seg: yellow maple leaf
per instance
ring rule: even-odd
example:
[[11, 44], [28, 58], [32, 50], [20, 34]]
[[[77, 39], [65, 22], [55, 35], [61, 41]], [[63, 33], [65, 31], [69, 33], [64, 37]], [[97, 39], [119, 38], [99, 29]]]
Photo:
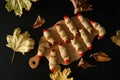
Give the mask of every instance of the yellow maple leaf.
[[25, 8], [25, 10], [29, 11], [30, 10], [32, 5], [31, 1], [34, 2], [39, 1], [37, 0], [6, 0], [7, 3], [5, 7], [8, 11], [9, 12], [13, 10], [14, 10], [15, 14], [21, 17], [21, 16], [23, 13], [23, 9], [21, 8]]
[[57, 65], [54, 72], [50, 74], [50, 76], [51, 80], [73, 80], [73, 78], [67, 78], [71, 72], [70, 68], [64, 69], [61, 73], [61, 67], [58, 65]]
[[14, 53], [12, 59], [12, 63], [13, 61], [15, 52], [21, 52], [23, 55], [27, 52], [34, 48], [35, 47], [33, 47], [35, 42], [32, 38], [28, 38], [30, 37], [30, 35], [28, 31], [24, 31], [26, 32], [20, 34], [21, 30], [19, 27], [17, 28], [15, 28], [13, 34], [14, 35], [7, 35], [6, 39], [7, 39], [8, 44], [6, 44], [6, 46], [14, 50]]
[[120, 30], [117, 30], [116, 33], [117, 34], [111, 37], [112, 41], [113, 42], [117, 45], [120, 46]]

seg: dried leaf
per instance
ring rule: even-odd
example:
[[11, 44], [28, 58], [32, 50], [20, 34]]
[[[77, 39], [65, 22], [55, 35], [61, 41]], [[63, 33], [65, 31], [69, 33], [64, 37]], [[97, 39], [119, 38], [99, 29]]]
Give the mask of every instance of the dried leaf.
[[111, 59], [108, 55], [102, 52], [96, 52], [98, 53], [94, 53], [90, 55], [90, 57], [94, 57], [96, 61], [100, 62], [104, 62], [112, 60]]
[[41, 27], [45, 22], [45, 19], [41, 17], [40, 18], [39, 14], [33, 26], [34, 29]]
[[86, 0], [71, 0], [72, 3], [74, 7], [74, 14], [76, 14], [80, 12], [87, 11], [89, 11], [93, 10], [92, 7], [92, 5], [89, 5]]
[[117, 34], [111, 37], [111, 38], [114, 43], [119, 46], [120, 46], [120, 30], [117, 30], [116, 33]]
[[68, 76], [71, 72], [70, 68], [64, 69], [61, 73], [61, 67], [58, 65], [57, 65], [54, 72], [50, 74], [50, 76], [51, 80], [73, 80], [73, 78], [67, 78]]
[[78, 66], [83, 67], [81, 68], [86, 69], [90, 67], [94, 67], [94, 65], [92, 65], [87, 62], [82, 59], [84, 58], [81, 58], [78, 64]]
[[32, 5], [31, 1], [34, 2], [39, 1], [37, 0], [6, 0], [7, 3], [5, 7], [8, 11], [9, 12], [13, 10], [14, 10], [16, 16], [17, 14], [20, 18], [23, 13], [23, 9], [21, 8], [25, 8], [25, 10], [29, 11], [30, 10]]
[[33, 48], [35, 42], [32, 38], [28, 38], [31, 36], [30, 35], [28, 31], [24, 31], [26, 32], [20, 34], [21, 30], [20, 28], [15, 28], [13, 34], [14, 35], [7, 35], [6, 39], [7, 39], [8, 44], [6, 44], [6, 46], [14, 50], [14, 52], [12, 60], [13, 61], [14, 56], [15, 52], [21, 52], [23, 55], [27, 52], [34, 48], [34, 46]]

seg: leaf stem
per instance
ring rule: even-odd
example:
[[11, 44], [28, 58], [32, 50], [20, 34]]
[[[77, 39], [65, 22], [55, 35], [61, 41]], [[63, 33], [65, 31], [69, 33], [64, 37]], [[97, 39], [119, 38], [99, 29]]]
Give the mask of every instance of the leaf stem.
[[12, 57], [11, 63], [13, 63], [14, 58], [15, 54], [15, 52], [14, 50]]

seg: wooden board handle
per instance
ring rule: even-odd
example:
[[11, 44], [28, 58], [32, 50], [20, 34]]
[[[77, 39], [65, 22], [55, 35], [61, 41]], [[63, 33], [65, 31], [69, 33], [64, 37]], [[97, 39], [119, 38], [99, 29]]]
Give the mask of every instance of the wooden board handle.
[[34, 69], [38, 67], [40, 59], [37, 55], [34, 56], [29, 59], [29, 64], [32, 69]]

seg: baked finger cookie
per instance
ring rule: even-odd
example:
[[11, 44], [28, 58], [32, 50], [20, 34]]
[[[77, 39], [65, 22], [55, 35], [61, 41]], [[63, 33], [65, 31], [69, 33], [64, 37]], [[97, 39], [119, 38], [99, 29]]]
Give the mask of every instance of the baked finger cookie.
[[94, 21], [94, 22], [84, 17], [80, 14], [77, 14], [79, 15], [72, 17], [68, 17], [70, 16], [65, 15], [63, 20], [58, 21], [55, 25], [47, 29], [44, 29], [43, 32], [43, 36], [41, 37], [38, 45], [39, 45], [38, 49], [38, 53], [29, 60], [29, 64], [31, 68], [35, 69], [39, 64], [39, 62], [42, 56], [46, 57], [48, 59], [49, 63], [49, 69], [52, 71], [54, 71], [56, 65], [59, 64], [68, 65], [74, 61], [78, 60], [78, 59], [82, 58], [87, 50], [91, 50], [93, 49], [92, 42], [96, 35], [97, 37], [97, 34], [99, 39], [105, 35], [105, 29], [98, 23]]

